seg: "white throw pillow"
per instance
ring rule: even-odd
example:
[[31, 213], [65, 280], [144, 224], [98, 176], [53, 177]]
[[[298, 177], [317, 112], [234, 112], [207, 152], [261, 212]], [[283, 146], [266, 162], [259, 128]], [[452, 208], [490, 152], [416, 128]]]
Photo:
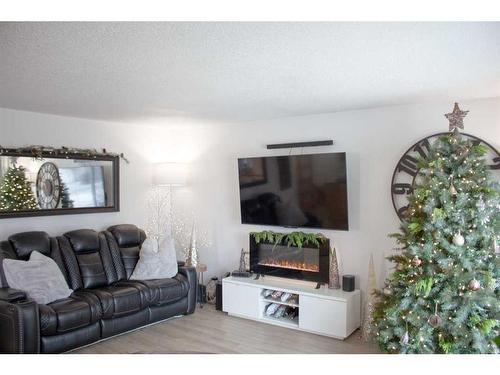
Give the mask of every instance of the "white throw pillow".
[[160, 241], [159, 247], [157, 239], [147, 238], [143, 244], [140, 253], [140, 257], [132, 274], [130, 279], [135, 280], [148, 280], [174, 277], [178, 273], [178, 269], [174, 241], [172, 237], [167, 237]]
[[46, 304], [70, 296], [73, 291], [68, 286], [63, 274], [54, 260], [36, 251], [33, 251], [28, 261], [4, 259], [3, 264], [4, 272], [6, 280], [10, 288], [18, 289], [26, 292], [28, 296], [39, 304]]

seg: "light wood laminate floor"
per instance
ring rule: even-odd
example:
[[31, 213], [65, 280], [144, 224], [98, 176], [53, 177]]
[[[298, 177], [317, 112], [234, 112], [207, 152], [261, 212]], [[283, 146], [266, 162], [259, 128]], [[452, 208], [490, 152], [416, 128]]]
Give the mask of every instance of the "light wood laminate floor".
[[189, 353], [193, 354], [218, 353], [332, 353], [344, 354], [378, 353], [376, 346], [371, 343], [365, 343], [359, 339], [359, 330], [355, 332], [347, 339], [343, 341], [239, 318], [229, 316], [225, 313], [216, 311], [213, 305], [205, 305], [202, 309], [198, 308], [194, 314], [172, 319], [106, 340], [72, 352], [88, 354], [141, 353], [173, 353], [178, 354]]

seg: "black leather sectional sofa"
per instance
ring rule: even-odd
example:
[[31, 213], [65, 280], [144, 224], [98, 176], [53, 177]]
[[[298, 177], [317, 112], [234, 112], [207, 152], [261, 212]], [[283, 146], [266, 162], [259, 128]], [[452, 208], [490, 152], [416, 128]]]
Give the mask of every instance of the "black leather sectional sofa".
[[[196, 303], [196, 268], [179, 265], [179, 273], [174, 278], [151, 280], [129, 280], [138, 259], [140, 248], [146, 237], [144, 231], [133, 225], [125, 224], [111, 227], [101, 233], [88, 229], [75, 230], [54, 238], [43, 232], [25, 232], [10, 236], [7, 241], [0, 242], [0, 257], [27, 260], [33, 250], [52, 258], [59, 266], [69, 285], [74, 291], [70, 297], [44, 305], [40, 305], [29, 299], [23, 291], [0, 287], [0, 353], [60, 353], [79, 347], [149, 324], [175, 316], [194, 313]], [[7, 285], [3, 279], [2, 285]]]

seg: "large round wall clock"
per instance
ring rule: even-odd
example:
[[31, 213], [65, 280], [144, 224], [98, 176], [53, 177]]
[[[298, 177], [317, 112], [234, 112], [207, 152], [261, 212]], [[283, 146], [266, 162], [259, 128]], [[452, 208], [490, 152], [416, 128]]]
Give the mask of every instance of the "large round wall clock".
[[[426, 158], [428, 154], [430, 145], [439, 137], [450, 133], [444, 132], [426, 137], [411, 146], [403, 155], [397, 164], [392, 176], [391, 187], [392, 202], [395, 210], [400, 220], [404, 221], [406, 216], [406, 211], [408, 207], [408, 198], [412, 193], [418, 175], [419, 169], [417, 165], [417, 161], [418, 157]], [[487, 155], [485, 156], [490, 169], [500, 176], [500, 154], [494, 147], [479, 138], [469, 134], [461, 133], [462, 136], [471, 139], [475, 145], [481, 144], [487, 147], [488, 151]]]
[[40, 168], [38, 172], [36, 184], [36, 188], [38, 203], [41, 209], [53, 209], [58, 206], [60, 198], [60, 180], [58, 168], [54, 163], [46, 162]]

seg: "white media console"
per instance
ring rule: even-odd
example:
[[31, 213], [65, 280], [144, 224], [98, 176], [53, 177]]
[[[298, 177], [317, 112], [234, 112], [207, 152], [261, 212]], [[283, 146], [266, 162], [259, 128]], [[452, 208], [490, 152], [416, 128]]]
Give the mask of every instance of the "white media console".
[[[223, 279], [223, 311], [235, 316], [327, 336], [343, 340], [360, 327], [360, 291], [347, 292], [336, 289], [329, 289], [325, 286], [315, 290], [315, 283], [266, 276], [256, 280], [252, 278], [246, 278], [228, 277]], [[276, 318], [265, 315], [265, 309], [271, 302], [298, 308], [298, 316], [292, 319], [288, 318]], [[291, 303], [278, 301], [264, 296], [264, 290], [271, 290], [289, 293], [298, 295], [298, 301]]]

